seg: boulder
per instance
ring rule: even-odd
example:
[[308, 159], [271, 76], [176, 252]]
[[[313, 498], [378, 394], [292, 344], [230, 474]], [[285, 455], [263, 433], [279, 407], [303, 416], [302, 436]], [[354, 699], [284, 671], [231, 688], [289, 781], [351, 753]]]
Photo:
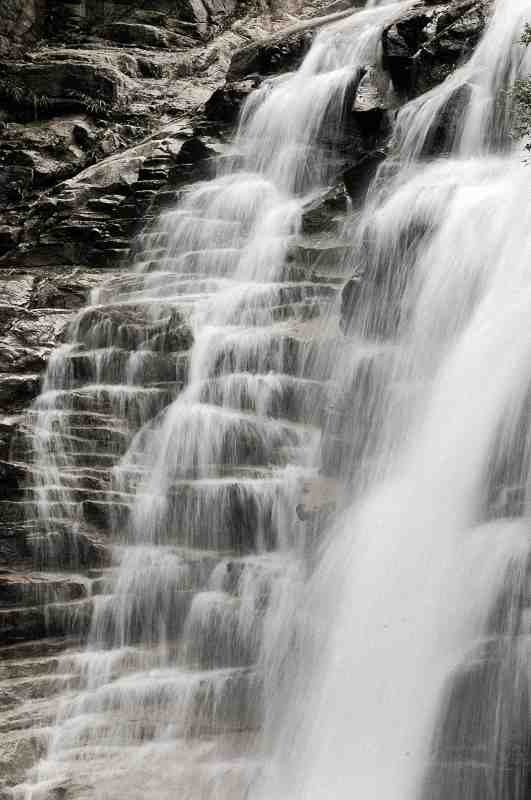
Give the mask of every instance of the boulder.
[[237, 121], [242, 106], [249, 95], [253, 91], [257, 84], [256, 79], [250, 79], [228, 83], [216, 90], [205, 104], [205, 113], [208, 119], [214, 122], [231, 125]]
[[346, 189], [351, 199], [359, 203], [363, 200], [380, 164], [385, 160], [387, 154], [382, 150], [375, 150], [375, 151], [365, 154], [358, 160], [348, 166], [343, 174], [343, 178]]
[[323, 192], [318, 196], [313, 198], [305, 204], [303, 208], [301, 224], [303, 233], [309, 235], [326, 230], [332, 230], [336, 227], [338, 215], [343, 215], [348, 211], [349, 199], [344, 186], [338, 185]]
[[388, 89], [381, 77], [381, 73], [375, 67], [369, 67], [361, 77], [358, 83], [352, 109], [352, 115], [364, 134], [378, 134], [385, 124], [390, 106]]
[[299, 67], [310, 47], [313, 40], [313, 35], [311, 31], [302, 30], [294, 33], [280, 34], [271, 37], [266, 41], [253, 43], [235, 52], [232, 57], [227, 76], [229, 82], [239, 81], [252, 74], [265, 75], [277, 74], [281, 72], [292, 71]]
[[[253, 73], [267, 75], [290, 71], [298, 68], [310, 46], [316, 30], [338, 21], [351, 15], [353, 10], [348, 8], [300, 22], [282, 31], [273, 34], [266, 39], [256, 42], [238, 50], [233, 54], [227, 75], [227, 81], [237, 81]], [[330, 11], [329, 7], [323, 11]]]
[[413, 97], [437, 85], [458, 65], [470, 56], [484, 29], [490, 10], [491, 3], [487, 0], [458, 0], [450, 3], [428, 3], [409, 9], [383, 31], [383, 63], [390, 75], [397, 91], [408, 97]]
[[0, 64], [5, 79], [13, 81], [30, 98], [45, 98], [49, 100], [73, 100], [87, 97], [107, 103], [112, 104], [125, 100], [128, 95], [128, 87], [125, 76], [116, 67], [71, 61], [52, 61], [47, 63], [11, 62], [4, 62]]

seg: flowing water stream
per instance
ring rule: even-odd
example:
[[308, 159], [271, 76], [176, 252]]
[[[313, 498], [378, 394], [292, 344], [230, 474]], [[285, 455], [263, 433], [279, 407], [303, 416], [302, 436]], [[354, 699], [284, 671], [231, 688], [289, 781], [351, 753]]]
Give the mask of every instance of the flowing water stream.
[[[361, 209], [320, 239], [302, 235], [304, 210], [334, 181], [342, 165], [336, 134], [363, 67], [379, 65], [381, 31], [407, 4], [375, 4], [319, 33], [299, 72], [267, 83], [248, 99], [233, 147], [214, 180], [193, 185], [140, 243], [136, 270], [104, 285], [74, 323], [69, 343], [55, 353], [32, 417], [35, 458], [35, 507], [45, 534], [35, 545], [44, 563], [66, 547], [74, 554], [90, 546], [82, 512], [107, 515], [115, 552], [114, 568], [102, 571], [88, 647], [63, 666], [78, 677], [79, 687], [65, 695], [45, 756], [14, 795], [34, 800], [52, 797], [301, 800], [523, 800], [530, 795], [525, 764], [529, 756], [529, 498], [531, 339], [526, 331], [531, 310], [531, 207], [527, 172], [510, 140], [507, 91], [515, 78], [531, 72], [531, 63], [517, 39], [531, 13], [530, 0], [497, 0], [492, 20], [474, 56], [440, 86], [400, 109], [390, 150]], [[327, 494], [326, 473], [333, 473], [340, 512], [316, 549], [317, 527], [296, 510], [307, 494]], [[339, 290], [354, 271], [361, 276], [345, 333], [339, 333]], [[442, 151], [436, 133], [442, 115], [457, 96], [457, 117]]]

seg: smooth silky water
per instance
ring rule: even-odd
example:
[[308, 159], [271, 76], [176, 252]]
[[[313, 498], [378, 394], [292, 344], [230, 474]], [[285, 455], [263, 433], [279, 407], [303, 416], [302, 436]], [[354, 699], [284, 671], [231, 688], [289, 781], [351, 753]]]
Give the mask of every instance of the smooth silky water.
[[[319, 34], [298, 73], [263, 84], [244, 108], [232, 156], [216, 179], [191, 187], [150, 235], [156, 257], [140, 253], [135, 272], [103, 285], [72, 327], [70, 341], [51, 360], [43, 393], [31, 412], [35, 458], [35, 506], [45, 533], [34, 546], [45, 565], [60, 548], [86, 548], [78, 494], [87, 487], [106, 496], [116, 565], [104, 574], [86, 652], [64, 657], [81, 686], [63, 699], [46, 754], [14, 796], [39, 800], [62, 788], [66, 797], [296, 800], [524, 800], [529, 717], [528, 494], [531, 340], [525, 328], [531, 309], [531, 209], [526, 171], [510, 142], [506, 92], [515, 78], [531, 71], [518, 37], [531, 14], [530, 0], [498, 0], [490, 26], [472, 59], [432, 92], [406, 105], [397, 116], [390, 156], [379, 171], [362, 210], [344, 226], [352, 254], [322, 282], [294, 276], [289, 250], [300, 237], [302, 209], [335, 179], [341, 163], [333, 137], [359, 77], [359, 67], [378, 63], [381, 31], [404, 4], [371, 6]], [[317, 551], [311, 529], [295, 513], [305, 488], [322, 473], [335, 474], [340, 512]], [[338, 286], [355, 271], [361, 276], [355, 307], [340, 334]], [[442, 157], [433, 152], [437, 122], [457, 92], [459, 112]], [[105, 455], [83, 436], [87, 427], [104, 431]], [[186, 324], [193, 330], [193, 346], [186, 351]]]

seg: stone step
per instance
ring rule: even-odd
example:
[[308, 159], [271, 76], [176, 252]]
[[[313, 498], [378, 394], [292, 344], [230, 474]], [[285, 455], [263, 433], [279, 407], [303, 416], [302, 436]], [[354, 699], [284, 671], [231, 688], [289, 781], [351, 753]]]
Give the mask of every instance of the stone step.
[[142, 254], [142, 261], [146, 264], [145, 271], [152, 273], [181, 273], [208, 276], [225, 276], [234, 270], [243, 251], [238, 247], [218, 247], [210, 246], [176, 255], [172, 255], [167, 248], [145, 249]]
[[24, 606], [13, 608], [0, 606], [0, 633], [3, 643], [8, 644], [22, 640], [31, 640], [53, 636], [85, 636], [89, 629], [93, 606], [91, 598], [85, 598], [80, 600], [65, 602], [58, 602], [35, 606]]
[[[167, 474], [170, 481], [175, 477], [204, 477], [211, 472], [213, 466], [234, 467], [250, 466], [255, 467], [284, 466], [283, 447], [302, 448], [312, 446], [317, 430], [309, 426], [298, 425], [285, 420], [268, 419], [252, 414], [205, 404], [193, 403], [179, 406], [180, 417], [178, 424], [174, 425], [170, 438], [161, 443], [167, 458]], [[144, 460], [144, 441], [141, 436], [135, 443], [135, 449], [128, 451], [131, 464]], [[216, 436], [207, 438], [204, 432], [216, 428]], [[184, 429], [188, 435], [181, 436]]]
[[86, 570], [90, 568], [110, 565], [111, 561], [111, 551], [108, 543], [104, 539], [101, 532], [85, 522], [66, 517], [61, 519], [52, 518], [44, 519], [27, 520], [26, 545], [36, 562], [47, 569], [76, 570]]
[[[51, 660], [50, 669], [54, 669], [53, 663], [55, 658], [59, 658], [61, 654], [74, 650], [79, 647], [80, 639], [73, 637], [59, 636], [61, 637], [48, 637], [43, 639], [25, 640], [11, 644], [3, 644], [0, 650], [0, 670], [5, 670], [1, 674], [6, 677], [10, 677], [14, 669], [14, 678], [18, 673], [16, 665], [18, 664], [49, 659]], [[39, 669], [37, 665], [35, 674], [39, 674]], [[27, 669], [32, 670], [31, 665]]]
[[[84, 383], [95, 384], [148, 386], [155, 383], [170, 382], [185, 383], [188, 369], [188, 357], [184, 357], [178, 352], [162, 352], [150, 349], [142, 349], [134, 351], [117, 348], [103, 348], [87, 351], [71, 352], [65, 356], [65, 379], [57, 381], [65, 388], [66, 382], [71, 387], [79, 387]], [[162, 345], [165, 334], [161, 333], [158, 338], [152, 337], [152, 343]], [[173, 342], [170, 335], [165, 343], [167, 349]]]
[[224, 592], [211, 590], [199, 592], [193, 597], [182, 635], [182, 655], [188, 665], [198, 669], [214, 669], [238, 666], [251, 666], [257, 661], [259, 653], [262, 615], [265, 607], [264, 598], [258, 593], [255, 604], [248, 609], [248, 615], [243, 616], [241, 604], [238, 598]]
[[[57, 695], [69, 690], [78, 689], [80, 685], [80, 675], [62, 674], [51, 670], [49, 674], [34, 674], [24, 677], [14, 677], [0, 681], [0, 694], [3, 699], [3, 707], [13, 707], [31, 700], [42, 699]], [[60, 669], [60, 661], [56, 659], [56, 667]]]
[[135, 251], [143, 251], [161, 247], [167, 247], [169, 242], [169, 233], [166, 231], [152, 231], [139, 234], [135, 237], [131, 247]]
[[141, 207], [145, 205], [149, 205], [155, 197], [157, 193], [157, 189], [146, 189], [144, 190], [136, 190], [133, 196], [134, 202], [137, 207]]
[[155, 210], [163, 209], [167, 209], [171, 207], [177, 207], [178, 204], [182, 202], [184, 195], [186, 194], [186, 190], [180, 189], [162, 189], [157, 194], [154, 200], [152, 208]]
[[256, 701], [260, 690], [260, 681], [253, 672], [245, 668], [230, 668], [196, 672], [174, 669], [164, 669], [129, 675], [102, 686], [89, 694], [80, 693], [65, 709], [70, 718], [67, 728], [57, 731], [64, 752], [82, 745], [84, 750], [92, 744], [107, 745], [124, 745], [155, 738], [164, 732], [167, 738], [206, 735], [256, 729], [259, 720], [260, 712]]
[[[293, 526], [297, 524], [296, 507], [300, 499], [295, 476], [292, 485], [286, 485], [280, 474], [278, 477], [237, 479], [237, 477], [213, 478], [198, 480], [175, 480], [158, 495], [153, 496], [148, 482], [145, 497], [143, 483], [138, 487], [139, 497], [143, 500], [144, 510], [152, 504], [153, 522], [152, 538], [154, 543], [206, 550], [230, 552], [236, 554], [275, 549], [282, 525], [289, 523]], [[116, 515], [122, 514], [122, 523], [127, 519], [127, 509], [123, 504], [119, 506], [87, 501], [93, 514], [92, 521], [105, 512]], [[103, 520], [99, 518], [99, 524], [103, 526]]]
[[161, 301], [122, 303], [87, 308], [77, 320], [76, 331], [76, 341], [85, 344], [89, 349], [114, 347], [131, 350], [143, 348], [160, 350], [160, 345], [155, 348], [151, 344], [153, 339], [164, 337], [172, 342], [171, 350], [186, 350], [191, 346], [192, 337], [184, 315], [173, 306], [169, 306]]
[[270, 317], [273, 322], [290, 320], [303, 322], [325, 316], [331, 307], [332, 303], [328, 298], [324, 300], [310, 301], [272, 306], [270, 313]]
[[[309, 267], [316, 269], [325, 269], [330, 267], [342, 269], [345, 259], [347, 259], [352, 249], [352, 244], [340, 239], [334, 239], [330, 237], [318, 237], [297, 240], [290, 244], [288, 250], [288, 260]], [[345, 272], [348, 273], [348, 264], [345, 268]]]
[[[488, 796], [494, 786], [504, 795], [524, 798], [527, 794], [523, 788], [529, 782], [529, 727], [530, 711], [528, 673], [530, 641], [527, 635], [522, 637], [498, 637], [483, 643], [455, 673], [449, 684], [442, 704], [432, 766], [426, 779], [436, 790], [431, 794], [437, 800], [455, 796], [464, 784], [474, 798]], [[500, 740], [499, 735], [501, 725], [507, 734]]]
[[94, 266], [112, 268], [117, 268], [128, 263], [129, 255], [129, 246], [122, 248], [109, 248], [104, 245], [101, 250], [97, 249], [91, 250], [87, 257], [87, 261]]
[[[260, 328], [243, 326], [231, 331], [220, 329], [219, 334], [212, 343], [209, 358], [208, 375], [213, 378], [231, 373], [276, 373], [323, 380], [327, 378], [333, 364], [326, 356], [327, 340], [323, 337], [321, 346], [317, 346], [313, 333], [317, 326], [315, 322], [304, 320], [280, 321], [274, 325]], [[333, 340], [330, 340], [330, 349], [333, 350]]]
[[161, 165], [153, 166], [143, 166], [140, 171], [137, 184], [145, 184], [146, 181], [151, 182], [163, 183], [167, 182], [169, 170], [169, 163], [168, 168], [164, 169]]
[[8, 606], [31, 606], [63, 601], [79, 600], [87, 597], [90, 591], [90, 584], [84, 576], [62, 573], [17, 572], [13, 570], [1, 569], [0, 574], [0, 605], [4, 608]]
[[[85, 411], [89, 412], [96, 411], [122, 417], [126, 417], [133, 428], [139, 428], [175, 399], [176, 394], [180, 388], [180, 384], [174, 383], [163, 388], [143, 387], [136, 387], [125, 385], [87, 385], [75, 389], [55, 392], [54, 401], [60, 410], [79, 412]], [[40, 400], [45, 401], [48, 399], [44, 393]]]
[[[31, 768], [37, 760], [45, 755], [48, 739], [47, 731], [43, 729], [31, 728], [24, 730], [13, 730], [8, 727], [7, 731], [3, 733], [0, 745], [0, 789], [5, 798], [13, 797], [10, 787], [16, 784], [22, 784], [26, 778], [27, 770]], [[48, 713], [44, 721], [52, 723], [53, 715], [48, 701]]]
[[228, 408], [252, 412], [264, 417], [283, 418], [295, 421], [310, 421], [324, 404], [326, 396], [326, 385], [321, 381], [290, 375], [275, 373], [256, 374], [258, 373], [228, 373], [205, 381], [199, 395], [202, 402], [219, 405]]
[[123, 195], [103, 195], [97, 198], [89, 198], [87, 201], [87, 207], [91, 210], [102, 212], [106, 214], [114, 215], [119, 207], [126, 201]]
[[[135, 192], [134, 197], [140, 196], [144, 197], [147, 193], [152, 191], [158, 193], [159, 190], [166, 185], [168, 179], [166, 174], [153, 173], [153, 174], [148, 173], [148, 174], [141, 178], [135, 185]], [[154, 194], [152, 199], [156, 199], [156, 194]]]

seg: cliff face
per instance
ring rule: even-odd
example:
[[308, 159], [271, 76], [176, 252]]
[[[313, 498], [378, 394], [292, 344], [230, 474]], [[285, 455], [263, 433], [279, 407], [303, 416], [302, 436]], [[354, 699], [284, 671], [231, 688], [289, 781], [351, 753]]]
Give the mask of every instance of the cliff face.
[[[66, 340], [69, 325], [94, 288], [127, 272], [139, 248], [147, 260], [158, 256], [147, 229], [162, 211], [172, 206], [188, 183], [211, 176], [215, 159], [223, 156], [244, 100], [263, 79], [297, 68], [310, 44], [318, 15], [346, 11], [350, 2], [306, 4], [298, 21], [285, 12], [273, 19], [236, 0], [188, 0], [142, 4], [82, 0], [70, 3], [0, 0], [6, 23], [0, 41], [0, 361], [0, 640], [7, 644], [6, 657], [31, 656], [34, 640], [47, 638], [38, 651], [52, 656], [62, 644], [51, 637], [84, 637], [90, 623], [92, 596], [109, 561], [105, 514], [92, 495], [83, 495], [76, 554], [64, 551], [50, 572], [35, 562], [36, 543], [43, 534], [28, 515], [27, 480], [32, 468], [27, 411], [40, 392], [43, 375], [53, 349]], [[383, 71], [372, 67], [352, 77], [341, 134], [342, 171], [338, 183], [306, 209], [303, 224], [306, 233], [328, 231], [331, 219], [359, 202], [389, 143], [390, 119], [400, 103], [433, 87], [470, 54], [485, 25], [490, 6], [484, 1], [459, 0], [452, 2], [420, 2], [383, 32]], [[0, 774], [6, 785], [22, 780], [24, 768], [38, 755], [38, 742], [24, 743], [26, 750], [5, 748]], [[108, 325], [136, 327], [155, 339], [148, 320], [110, 308]], [[186, 352], [192, 335], [180, 319], [171, 318], [172, 351]], [[359, 292], [356, 280], [343, 290], [344, 317], [347, 327]], [[13, 709], [29, 689], [24, 685], [13, 691]], [[89, 381], [81, 355], [75, 365], [81, 380]], [[301, 249], [296, 256], [311, 265], [315, 254]], [[115, 440], [105, 443], [117, 459], [121, 449]], [[392, 104], [383, 89], [391, 78], [394, 88]], [[12, 711], [7, 731], [23, 723]], [[102, 488], [93, 481], [87, 489], [97, 494]], [[63, 531], [65, 543], [73, 532]]]

